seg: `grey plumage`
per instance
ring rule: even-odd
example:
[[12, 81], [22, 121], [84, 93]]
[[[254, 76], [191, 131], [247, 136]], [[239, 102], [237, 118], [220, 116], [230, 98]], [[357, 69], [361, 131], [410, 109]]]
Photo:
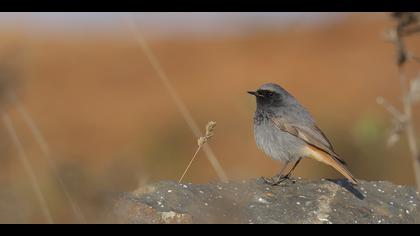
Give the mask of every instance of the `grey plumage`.
[[254, 117], [254, 135], [257, 146], [267, 155], [274, 159], [287, 163], [292, 162], [297, 162], [304, 157], [310, 157], [328, 164], [334, 167], [353, 182], [357, 182], [350, 173], [344, 166], [344, 162], [335, 152], [331, 143], [324, 134], [317, 126], [315, 121], [305, 107], [304, 107], [289, 93], [277, 84], [269, 83], [261, 86], [257, 91], [248, 92], [256, 97], [257, 105]]

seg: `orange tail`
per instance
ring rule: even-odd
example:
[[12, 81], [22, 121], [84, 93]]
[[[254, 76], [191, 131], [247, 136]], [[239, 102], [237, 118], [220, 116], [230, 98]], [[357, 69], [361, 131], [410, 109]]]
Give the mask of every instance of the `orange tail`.
[[344, 165], [339, 161], [333, 157], [323, 151], [311, 146], [309, 146], [305, 149], [305, 153], [307, 154], [307, 157], [311, 158], [329, 165], [338, 171], [344, 176], [351, 182], [354, 184], [358, 184], [358, 181]]

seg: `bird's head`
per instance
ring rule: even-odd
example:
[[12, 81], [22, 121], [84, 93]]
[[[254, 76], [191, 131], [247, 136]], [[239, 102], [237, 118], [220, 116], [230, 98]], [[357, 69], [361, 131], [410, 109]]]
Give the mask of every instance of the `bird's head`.
[[261, 87], [254, 91], [248, 91], [248, 93], [256, 97], [257, 105], [257, 107], [278, 107], [284, 105], [284, 104], [291, 96], [287, 91], [280, 86], [276, 84], [272, 83], [268, 83], [261, 86]]

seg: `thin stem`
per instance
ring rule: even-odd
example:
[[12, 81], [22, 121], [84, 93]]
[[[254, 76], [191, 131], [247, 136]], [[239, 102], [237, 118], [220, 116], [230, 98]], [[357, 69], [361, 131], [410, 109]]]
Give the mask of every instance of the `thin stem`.
[[59, 173], [58, 169], [56, 165], [55, 161], [52, 157], [50, 148], [41, 131], [36, 124], [27, 111], [24, 105], [20, 101], [17, 97], [15, 93], [12, 93], [11, 95], [14, 102], [16, 106], [17, 110], [21, 116], [31, 132], [39, 146], [42, 152], [44, 157], [47, 161], [49, 166], [53, 173], [66, 198], [69, 202], [71, 206], [73, 212], [77, 219], [81, 223], [86, 223], [86, 221], [79, 206], [77, 204], [72, 197]]
[[[154, 69], [158, 75], [158, 77], [161, 81], [167, 90], [178, 109], [182, 115], [184, 119], [196, 138], [203, 136], [196, 122], [176, 91], [152, 50], [131, 17], [131, 15], [124, 15], [126, 23], [132, 32], [141, 48]], [[225, 182], [229, 181], [228, 180], [227, 176], [220, 163], [210, 147], [205, 144], [203, 148], [207, 158], [221, 181]]]
[[180, 183], [184, 177], [191, 165], [199, 151], [200, 151], [201, 147], [202, 146], [199, 146], [196, 151], [189, 163], [182, 175], [179, 180], [178, 183]]
[[28, 175], [39, 203], [40, 203], [41, 209], [48, 223], [51, 224], [53, 223], [53, 220], [45, 198], [42, 192], [35, 174], [25, 152], [22, 144], [17, 135], [16, 131], [13, 126], [13, 124], [9, 116], [6, 112], [2, 111], [3, 122], [10, 136], [10, 137], [18, 152], [18, 158], [25, 170]]

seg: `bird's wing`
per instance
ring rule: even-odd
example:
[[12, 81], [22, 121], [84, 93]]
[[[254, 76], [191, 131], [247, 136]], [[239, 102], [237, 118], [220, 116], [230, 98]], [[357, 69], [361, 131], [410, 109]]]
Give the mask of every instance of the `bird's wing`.
[[308, 144], [330, 155], [336, 159], [343, 164], [346, 164], [334, 151], [333, 147], [331, 143], [322, 131], [315, 125], [311, 127], [295, 124], [288, 122], [285, 118], [281, 117], [270, 118], [278, 129], [300, 138]]

